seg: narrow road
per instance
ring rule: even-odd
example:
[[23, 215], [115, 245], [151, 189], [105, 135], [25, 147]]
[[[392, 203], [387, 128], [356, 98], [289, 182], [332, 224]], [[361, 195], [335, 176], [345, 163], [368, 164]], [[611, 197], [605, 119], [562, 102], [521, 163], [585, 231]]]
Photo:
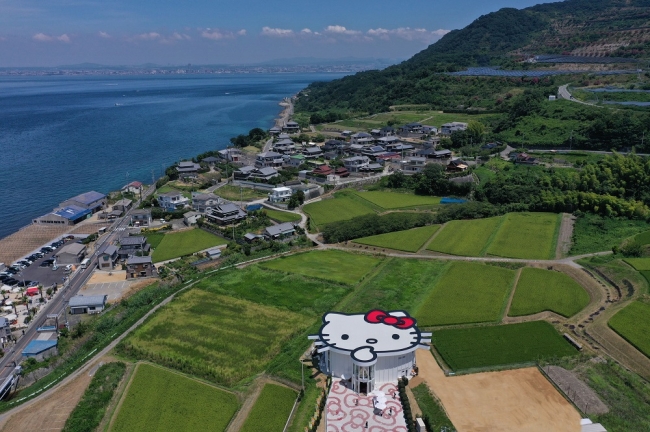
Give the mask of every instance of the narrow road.
[[558, 90], [558, 93], [561, 98], [575, 102], [585, 105], [592, 106], [600, 108], [604, 108], [603, 107], [595, 104], [582, 101], [574, 98], [568, 90], [568, 84], [563, 84], [565, 85], [560, 86]]

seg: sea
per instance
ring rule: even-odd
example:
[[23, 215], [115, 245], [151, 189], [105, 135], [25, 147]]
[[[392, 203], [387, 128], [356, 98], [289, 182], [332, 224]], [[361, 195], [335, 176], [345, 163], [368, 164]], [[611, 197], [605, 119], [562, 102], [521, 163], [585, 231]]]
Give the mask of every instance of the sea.
[[107, 193], [135, 180], [149, 184], [162, 175], [164, 168], [184, 158], [190, 158], [205, 151], [223, 149], [228, 145], [230, 138], [256, 127], [269, 129], [282, 108], [277, 104], [285, 97], [292, 96], [312, 82], [332, 80], [346, 75], [339, 73], [279, 73], [273, 74], [151, 75], [103, 76], [54, 76], [0, 77], [0, 239], [28, 224], [33, 218], [47, 213], [67, 198], [92, 190]]

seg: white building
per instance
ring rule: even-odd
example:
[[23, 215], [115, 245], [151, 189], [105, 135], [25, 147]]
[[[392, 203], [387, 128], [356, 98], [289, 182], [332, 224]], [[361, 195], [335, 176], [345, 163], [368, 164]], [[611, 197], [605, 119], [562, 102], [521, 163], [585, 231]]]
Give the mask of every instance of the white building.
[[273, 203], [282, 202], [289, 200], [292, 194], [291, 188], [287, 187], [277, 187], [272, 189], [271, 194], [270, 192], [268, 200]]
[[429, 349], [431, 333], [422, 333], [417, 327], [416, 320], [403, 311], [386, 312], [379, 310], [373, 310], [365, 314], [346, 314], [331, 312], [324, 315], [322, 319], [323, 323], [318, 334], [309, 336], [310, 339], [316, 340], [315, 345], [319, 354], [319, 368], [325, 373], [337, 378], [350, 381], [353, 390], [359, 393], [370, 393], [382, 383], [394, 383], [401, 377], [410, 377], [416, 366], [415, 349]]

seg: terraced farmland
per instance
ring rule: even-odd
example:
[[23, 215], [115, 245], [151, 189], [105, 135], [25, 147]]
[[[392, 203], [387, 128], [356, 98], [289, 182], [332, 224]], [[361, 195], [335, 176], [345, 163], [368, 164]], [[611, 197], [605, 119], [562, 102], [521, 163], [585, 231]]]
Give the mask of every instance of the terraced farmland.
[[428, 207], [440, 204], [441, 197], [424, 196], [402, 193], [379, 191], [368, 191], [364, 192], [356, 192], [357, 196], [368, 201], [373, 204], [386, 210], [394, 209], [418, 207]]
[[470, 220], [456, 220], [446, 223], [440, 232], [427, 248], [429, 250], [453, 255], [464, 256], [483, 256], [489, 242], [495, 231], [503, 221], [503, 216], [490, 218]]
[[440, 225], [432, 225], [421, 227], [408, 230], [376, 235], [362, 238], [354, 240], [355, 243], [409, 252], [417, 252], [431, 237], [440, 227]]
[[308, 204], [303, 207], [303, 211], [309, 215], [312, 223], [319, 227], [321, 227], [329, 223], [351, 219], [358, 216], [372, 213], [375, 211], [360, 200], [343, 196], [338, 198], [338, 196], [333, 199], [328, 199]]
[[551, 213], [510, 213], [505, 216], [505, 220], [487, 250], [487, 254], [502, 257], [528, 259], [554, 259], [558, 231], [562, 215]]

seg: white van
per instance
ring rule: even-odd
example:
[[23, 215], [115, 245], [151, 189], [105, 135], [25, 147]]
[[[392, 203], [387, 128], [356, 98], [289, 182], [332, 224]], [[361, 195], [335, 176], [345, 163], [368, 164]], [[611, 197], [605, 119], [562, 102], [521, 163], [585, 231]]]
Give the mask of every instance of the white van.
[[80, 264], [81, 268], [86, 269], [90, 263], [90, 259], [89, 258], [85, 258]]

